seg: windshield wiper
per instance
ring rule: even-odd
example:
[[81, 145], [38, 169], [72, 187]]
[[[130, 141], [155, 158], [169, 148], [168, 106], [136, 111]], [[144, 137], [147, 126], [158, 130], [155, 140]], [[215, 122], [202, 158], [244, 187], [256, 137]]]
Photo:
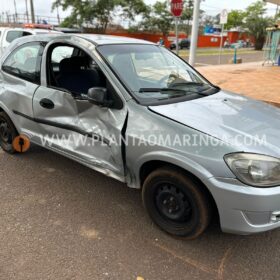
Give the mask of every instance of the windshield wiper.
[[178, 93], [180, 94], [173, 95], [173, 97], [184, 96], [186, 96], [188, 94], [194, 94], [204, 96], [208, 96], [209, 94], [197, 91], [193, 91], [180, 89], [174, 88], [142, 88], [138, 91], [141, 93], [150, 92], [158, 92], [162, 94], [168, 94], [169, 92], [173, 92]]
[[180, 86], [184, 86], [186, 85], [193, 86], [201, 86], [208, 85], [201, 82], [177, 82], [173, 84], [170, 85], [173, 86], [178, 86], [176, 85]]
[[207, 87], [209, 89], [215, 89], [219, 91], [222, 90], [219, 87], [214, 85], [201, 83], [199, 82], [177, 82], [179, 83], [175, 83], [171, 85], [171, 88], [176, 88], [176, 86], [194, 86]]
[[[201, 95], [208, 96], [216, 93], [220, 91], [221, 90], [218, 86], [196, 82], [178, 82], [180, 83], [175, 83], [170, 86], [172, 88], [176, 88], [177, 90], [177, 86], [181, 89], [180, 87], [189, 86], [196, 86], [198, 87], [197, 90], [192, 89], [191, 92], [196, 92], [196, 93]], [[187, 88], [186, 91], [189, 91]]]
[[175, 92], [180, 92], [185, 93], [186, 91], [182, 89], [170, 88], [140, 88], [139, 91], [139, 93], [156, 92], [162, 93]]

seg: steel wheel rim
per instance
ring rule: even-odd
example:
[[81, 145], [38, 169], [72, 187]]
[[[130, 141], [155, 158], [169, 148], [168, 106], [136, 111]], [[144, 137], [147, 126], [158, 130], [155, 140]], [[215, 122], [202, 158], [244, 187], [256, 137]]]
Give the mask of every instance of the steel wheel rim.
[[9, 145], [12, 141], [12, 134], [11, 129], [8, 123], [7, 122], [7, 121], [1, 119], [0, 122], [0, 140], [5, 143], [9, 143]]
[[176, 223], [181, 224], [185, 224], [191, 221], [192, 215], [192, 206], [186, 194], [181, 187], [168, 183], [162, 183], [157, 186], [155, 199], [156, 207], [160, 215], [167, 220]]

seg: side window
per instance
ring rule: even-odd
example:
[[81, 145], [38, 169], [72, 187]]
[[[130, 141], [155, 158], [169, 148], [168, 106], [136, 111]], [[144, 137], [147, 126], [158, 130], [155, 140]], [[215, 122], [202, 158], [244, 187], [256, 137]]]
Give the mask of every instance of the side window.
[[6, 41], [10, 43], [16, 39], [24, 36], [30, 35], [32, 34], [24, 31], [16, 30], [12, 30], [14, 31], [9, 31], [7, 32]]
[[10, 74], [31, 82], [38, 84], [40, 84], [40, 69], [42, 57], [43, 47], [38, 41], [34, 43], [28, 43], [23, 45], [12, 52], [6, 60], [2, 66], [2, 70]]

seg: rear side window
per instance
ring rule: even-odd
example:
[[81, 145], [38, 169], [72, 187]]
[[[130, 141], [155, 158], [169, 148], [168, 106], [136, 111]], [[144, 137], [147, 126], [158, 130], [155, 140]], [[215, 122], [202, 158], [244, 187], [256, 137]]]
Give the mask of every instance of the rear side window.
[[9, 31], [7, 32], [6, 41], [10, 43], [16, 39], [24, 36], [31, 35], [32, 35], [31, 33], [24, 31], [16, 30], [12, 30], [14, 31]]
[[33, 43], [28, 43], [21, 46], [13, 51], [8, 57], [2, 66], [2, 70], [10, 74], [23, 79], [29, 81], [33, 83], [40, 84], [40, 70], [42, 58], [43, 49], [44, 49], [43, 45], [39, 42], [31, 42]]

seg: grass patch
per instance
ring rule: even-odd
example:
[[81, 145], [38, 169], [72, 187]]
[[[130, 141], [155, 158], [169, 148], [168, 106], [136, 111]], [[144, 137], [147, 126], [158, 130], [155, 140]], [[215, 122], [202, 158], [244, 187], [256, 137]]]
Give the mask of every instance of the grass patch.
[[[220, 54], [220, 51], [217, 49], [206, 49], [208, 50], [202, 49], [197, 49], [197, 56], [215, 56]], [[238, 55], [243, 54], [253, 54], [259, 52], [251, 49], [239, 49], [237, 52]], [[221, 54], [224, 55], [232, 55], [234, 54], [234, 50], [232, 49], [224, 49]], [[180, 56], [189, 56], [190, 51], [188, 50], [180, 50], [179, 53]]]

